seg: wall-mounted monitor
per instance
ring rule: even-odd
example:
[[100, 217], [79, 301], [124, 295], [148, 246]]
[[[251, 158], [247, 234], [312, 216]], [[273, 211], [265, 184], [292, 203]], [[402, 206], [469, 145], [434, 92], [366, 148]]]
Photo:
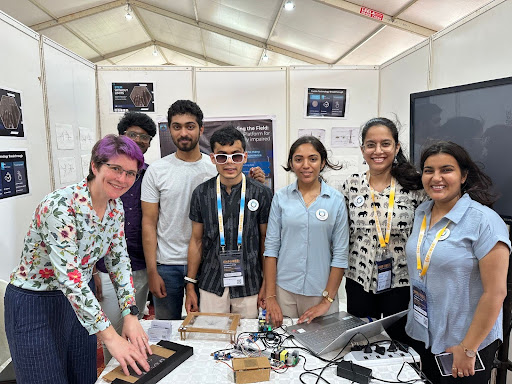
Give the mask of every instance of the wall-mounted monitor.
[[412, 94], [410, 98], [410, 128], [411, 160], [419, 166], [421, 151], [432, 142], [438, 140], [449, 140], [461, 145], [469, 152], [473, 160], [479, 163], [493, 181], [496, 190], [501, 196], [493, 207], [508, 223], [512, 223], [512, 168], [510, 158], [512, 154], [512, 77]]

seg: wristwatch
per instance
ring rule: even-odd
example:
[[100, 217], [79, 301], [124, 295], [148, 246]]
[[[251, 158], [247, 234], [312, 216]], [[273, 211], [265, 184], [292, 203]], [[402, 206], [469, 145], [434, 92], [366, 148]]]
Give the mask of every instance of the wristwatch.
[[473, 350], [466, 348], [461, 342], [460, 345], [463, 349], [467, 357], [468, 357], [472, 358], [476, 356], [476, 352]]
[[322, 296], [328, 300], [330, 304], [331, 303], [335, 300], [329, 296], [329, 292], [326, 290], [324, 290], [322, 294]]
[[133, 305], [126, 308], [122, 311], [122, 315], [123, 319], [126, 315], [130, 314], [136, 316], [138, 316], [139, 312], [139, 310], [137, 306], [135, 305]]

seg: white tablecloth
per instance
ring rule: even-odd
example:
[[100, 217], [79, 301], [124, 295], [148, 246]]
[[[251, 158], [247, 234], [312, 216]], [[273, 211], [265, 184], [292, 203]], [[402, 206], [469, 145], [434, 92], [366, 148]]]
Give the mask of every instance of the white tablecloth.
[[[192, 384], [234, 383], [232, 370], [227, 366], [214, 360], [210, 353], [218, 350], [230, 347], [230, 340], [228, 335], [199, 334], [187, 333], [187, 340], [181, 340], [178, 329], [183, 321], [172, 321], [172, 336], [170, 341], [194, 347], [193, 355], [158, 383], [165, 384], [175, 384], [188, 383]], [[299, 376], [304, 372], [302, 359], [296, 367], [289, 368], [286, 372], [279, 374], [272, 371], [270, 377], [270, 383], [300, 383]], [[380, 366], [373, 369], [373, 376], [390, 381], [397, 381], [397, 374], [403, 364], [395, 365]], [[336, 366], [331, 366], [324, 371], [322, 377], [332, 383], [350, 383], [350, 381], [341, 378], [336, 375]], [[327, 364], [300, 349], [299, 353], [307, 358], [306, 366], [307, 369], [322, 367]], [[253, 332], [257, 331], [257, 319], [242, 319], [238, 332], [248, 331]], [[406, 364], [400, 376], [400, 380], [405, 381], [419, 378], [412, 368]], [[102, 377], [120, 364], [113, 358], [102, 373], [96, 384], [108, 384]], [[304, 374], [303, 379], [305, 383], [316, 383], [317, 377]], [[150, 327], [151, 321], [142, 320], [141, 323], [146, 330]], [[290, 353], [294, 350], [290, 342], [286, 340], [285, 345]], [[336, 351], [322, 356], [327, 359], [336, 357]], [[372, 379], [372, 383], [381, 383], [383, 382]]]

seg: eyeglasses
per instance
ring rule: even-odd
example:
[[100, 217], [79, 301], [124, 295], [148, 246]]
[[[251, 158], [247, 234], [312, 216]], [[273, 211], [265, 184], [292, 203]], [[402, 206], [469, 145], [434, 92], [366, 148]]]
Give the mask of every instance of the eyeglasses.
[[133, 179], [136, 181], [140, 177], [140, 173], [136, 171], [130, 170], [131, 171], [124, 170], [121, 166], [113, 164], [105, 163], [104, 163], [110, 170], [119, 176], [120, 176], [124, 173], [125, 173], [127, 178], [129, 179]]
[[150, 135], [144, 134], [139, 133], [131, 131], [127, 131], [129, 132], [125, 132], [125, 136], [127, 136], [134, 141], [138, 139], [143, 142], [145, 143], [149, 143], [150, 142], [152, 138]]
[[233, 163], [242, 163], [244, 159], [244, 153], [236, 153], [232, 154], [214, 154], [215, 159], [217, 164], [223, 164], [227, 163], [228, 159], [231, 159]]
[[380, 145], [381, 150], [385, 152], [393, 151], [394, 143], [390, 141], [385, 141], [380, 143], [370, 142], [368, 142], [362, 146], [367, 151], [372, 151], [376, 150], [377, 146]]

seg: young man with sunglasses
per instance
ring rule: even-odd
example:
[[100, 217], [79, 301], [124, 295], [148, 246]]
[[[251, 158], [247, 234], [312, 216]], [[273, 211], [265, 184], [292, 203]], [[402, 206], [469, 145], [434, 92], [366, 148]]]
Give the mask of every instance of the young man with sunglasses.
[[226, 127], [215, 132], [209, 141], [213, 152], [210, 156], [212, 162], [216, 167], [218, 175], [199, 185], [193, 192], [189, 217], [192, 221], [192, 232], [188, 249], [188, 273], [186, 277], [186, 312], [199, 310], [195, 284], [198, 285], [201, 299], [200, 308], [201, 312], [225, 313], [239, 313], [244, 318], [256, 318], [258, 314], [258, 307], [265, 297], [263, 279], [263, 257], [264, 243], [272, 195], [271, 190], [259, 182], [245, 177], [242, 171], [243, 165], [247, 160], [246, 143], [243, 134], [233, 127]]
[[[133, 281], [136, 293], [135, 298], [138, 310], [138, 318], [142, 318], [149, 290], [147, 274], [142, 242], [142, 224], [141, 191], [142, 180], [149, 165], [144, 164], [131, 188], [121, 196], [125, 213], [125, 229], [127, 248], [133, 273]], [[102, 258], [96, 264], [96, 269], [93, 274], [94, 279], [96, 296], [103, 310], [118, 333], [121, 335], [124, 315], [119, 310], [118, 298]], [[120, 120], [117, 127], [119, 135], [127, 136], [136, 143], [145, 155], [149, 147], [152, 139], [156, 134], [156, 124], [147, 114], [136, 112], [127, 112]], [[105, 365], [109, 362], [112, 356], [105, 346], [103, 348]], [[119, 168], [117, 172], [124, 173]]]
[[[156, 318], [170, 320], [181, 319], [187, 267], [187, 251], [193, 225], [188, 217], [192, 192], [200, 184], [217, 173], [208, 156], [201, 153], [198, 143], [203, 130], [203, 113], [197, 104], [189, 100], [178, 100], [169, 107], [168, 114], [169, 131], [178, 151], [150, 164], [144, 178], [141, 195], [143, 216], [142, 222], [143, 232], [143, 243], [150, 290], [153, 294]], [[264, 173], [260, 168], [253, 170], [256, 178], [264, 180]]]

